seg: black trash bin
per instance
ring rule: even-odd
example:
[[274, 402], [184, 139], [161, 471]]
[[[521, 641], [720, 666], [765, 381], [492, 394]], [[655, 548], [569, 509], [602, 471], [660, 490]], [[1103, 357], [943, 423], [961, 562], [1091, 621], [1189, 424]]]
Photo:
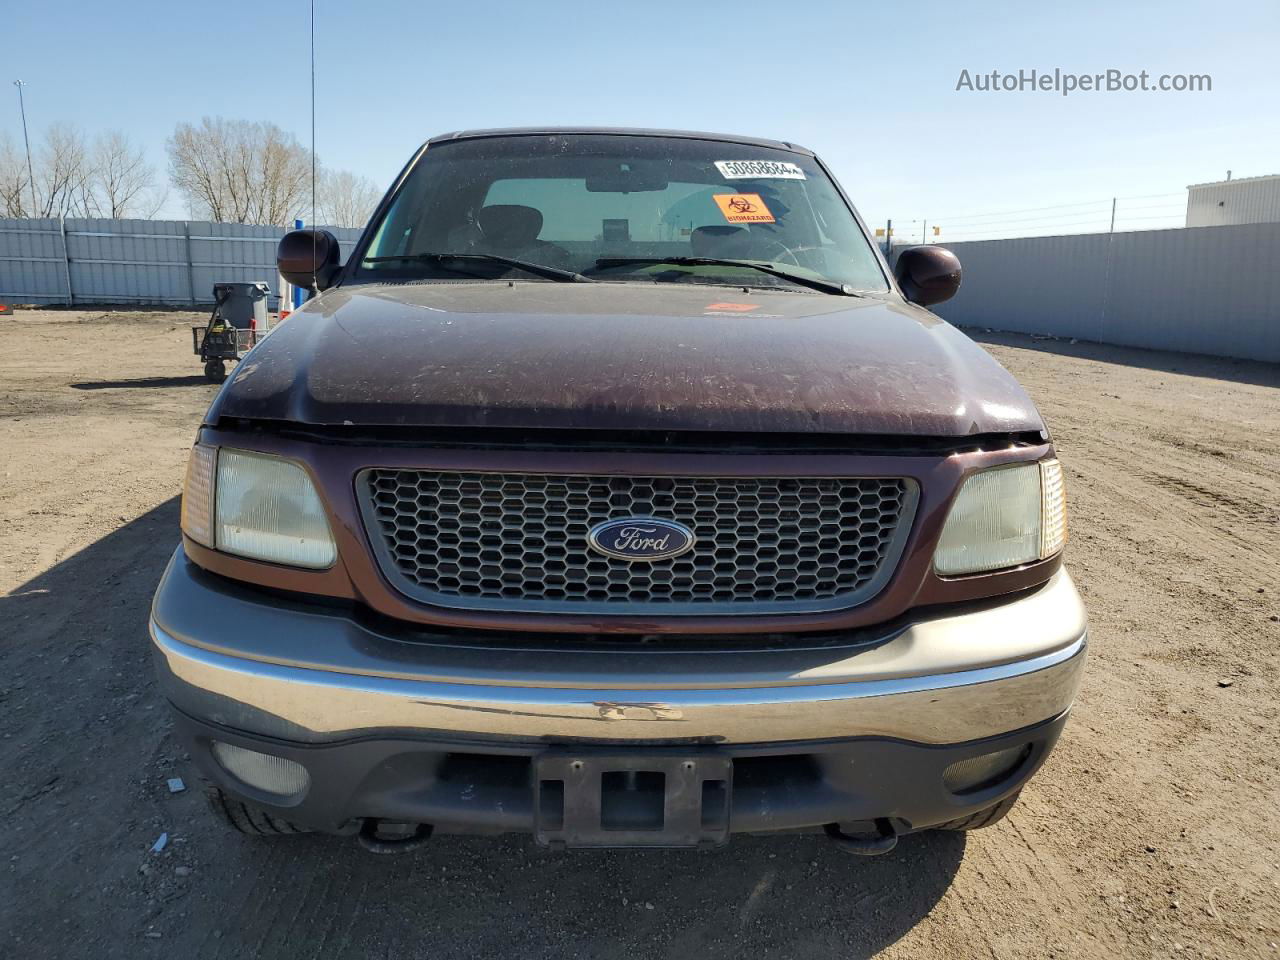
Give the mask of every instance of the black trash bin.
[[205, 377], [214, 382], [221, 382], [226, 376], [225, 360], [239, 360], [268, 330], [267, 298], [271, 294], [268, 285], [262, 282], [220, 282], [212, 286], [216, 305], [206, 326], [193, 328], [193, 350], [204, 362]]
[[217, 309], [223, 320], [238, 329], [252, 329], [265, 332], [267, 327], [267, 317], [266, 302], [270, 293], [268, 285], [262, 282], [221, 282], [214, 284], [213, 291]]

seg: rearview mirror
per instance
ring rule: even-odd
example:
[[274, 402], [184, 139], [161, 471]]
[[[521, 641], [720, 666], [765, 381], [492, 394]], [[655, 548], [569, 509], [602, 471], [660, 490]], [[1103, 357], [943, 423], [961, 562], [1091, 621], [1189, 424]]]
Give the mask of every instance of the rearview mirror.
[[278, 244], [277, 263], [279, 273], [292, 285], [309, 289], [323, 290], [331, 286], [340, 268], [340, 248], [337, 240], [329, 231], [304, 229], [287, 232]]
[[584, 179], [587, 192], [618, 193], [622, 194], [665, 191], [670, 185], [663, 169], [656, 164], [615, 161], [600, 159]]
[[962, 272], [959, 260], [950, 250], [938, 245], [919, 245], [906, 248], [899, 253], [894, 269], [894, 275], [907, 300], [918, 305], [927, 306], [945, 301], [953, 297], [960, 287]]

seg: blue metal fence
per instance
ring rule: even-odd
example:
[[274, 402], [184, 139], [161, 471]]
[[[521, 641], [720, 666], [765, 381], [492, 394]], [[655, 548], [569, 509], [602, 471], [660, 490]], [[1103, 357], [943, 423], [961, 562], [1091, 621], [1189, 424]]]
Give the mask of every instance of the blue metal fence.
[[[274, 301], [281, 291], [275, 265], [275, 247], [284, 232], [284, 227], [185, 221], [86, 219], [0, 219], [0, 302], [41, 304], [118, 303], [189, 305], [212, 303], [212, 285], [219, 281], [260, 281], [269, 283]], [[337, 236], [345, 258], [361, 231], [352, 228], [328, 228]]]
[[964, 272], [961, 290], [953, 300], [939, 305], [936, 312], [956, 325], [1085, 339], [1106, 343], [1280, 362], [1280, 222], [1224, 226], [967, 242], [945, 245], [959, 256]]

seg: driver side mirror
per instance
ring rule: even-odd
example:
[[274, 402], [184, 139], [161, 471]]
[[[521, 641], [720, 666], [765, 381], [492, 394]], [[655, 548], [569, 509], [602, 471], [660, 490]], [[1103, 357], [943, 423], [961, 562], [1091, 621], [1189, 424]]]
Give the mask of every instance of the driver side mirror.
[[279, 273], [292, 285], [309, 289], [314, 285], [316, 289], [322, 291], [331, 286], [340, 268], [340, 249], [338, 241], [329, 231], [305, 229], [287, 232], [279, 243], [277, 251], [277, 265]]
[[899, 253], [894, 269], [894, 275], [908, 301], [923, 306], [928, 306], [948, 300], [955, 295], [961, 284], [962, 270], [958, 258], [948, 249], [935, 245], [920, 245], [905, 248]]

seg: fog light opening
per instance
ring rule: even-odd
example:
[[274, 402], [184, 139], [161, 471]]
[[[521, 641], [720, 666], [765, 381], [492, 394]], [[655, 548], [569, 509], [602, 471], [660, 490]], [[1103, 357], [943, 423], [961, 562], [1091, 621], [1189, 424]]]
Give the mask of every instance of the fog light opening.
[[297, 799], [309, 788], [309, 775], [302, 765], [294, 761], [215, 740], [212, 745], [213, 756], [225, 771], [248, 786], [281, 799]]
[[1028, 744], [1022, 746], [1009, 748], [955, 762], [947, 767], [943, 774], [943, 784], [948, 791], [957, 794], [975, 793], [991, 787], [1007, 779], [1026, 762], [1032, 751], [1032, 746]]

